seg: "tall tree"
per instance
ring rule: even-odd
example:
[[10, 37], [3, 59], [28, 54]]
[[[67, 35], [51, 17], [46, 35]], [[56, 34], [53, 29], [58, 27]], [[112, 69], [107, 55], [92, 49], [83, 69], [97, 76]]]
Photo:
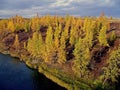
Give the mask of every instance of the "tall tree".
[[89, 72], [87, 66], [89, 64], [90, 60], [90, 53], [89, 49], [85, 44], [84, 40], [80, 38], [79, 39], [76, 43], [75, 45], [74, 54], [75, 58], [73, 67], [72, 68], [73, 70], [78, 76], [83, 77], [87, 77]]
[[72, 45], [74, 45], [76, 41], [76, 37], [77, 33], [78, 33], [76, 28], [74, 27], [72, 27], [70, 31], [70, 39], [69, 43]]
[[13, 21], [11, 19], [8, 23], [8, 27], [7, 28], [12, 32], [16, 31], [15, 30], [15, 27]]
[[20, 43], [19, 40], [18, 34], [16, 34], [15, 37], [14, 44], [12, 45], [14, 45], [16, 50], [20, 49], [19, 48]]
[[45, 49], [44, 43], [42, 39], [41, 33], [40, 35], [38, 31], [36, 32], [34, 32], [32, 38], [28, 40], [27, 50], [35, 57], [38, 57], [43, 58], [44, 54], [44, 47]]
[[60, 35], [62, 30], [62, 26], [59, 24], [60, 25], [56, 25], [56, 28], [54, 34], [54, 42], [56, 49], [60, 46]]
[[99, 33], [98, 39], [100, 44], [100, 45], [105, 46], [109, 46], [107, 41], [107, 37], [106, 32], [107, 28], [106, 24], [104, 24], [101, 29]]
[[53, 40], [54, 42], [53, 37], [53, 30], [51, 26], [49, 26], [46, 34], [46, 38], [45, 42], [46, 46], [46, 57], [45, 62], [51, 62], [53, 59], [54, 53], [55, 55], [54, 50], [54, 44]]
[[[115, 51], [112, 51], [112, 53], [110, 55], [109, 59], [107, 60], [107, 65], [105, 67], [103, 67], [103, 71], [104, 71], [103, 75], [100, 76], [100, 78], [102, 81], [104, 85], [107, 82], [107, 83], [110, 83], [110, 80], [111, 82], [117, 82], [117, 77], [120, 75], [120, 67], [119, 66], [120, 65], [120, 45], [119, 48], [116, 50]], [[109, 81], [109, 82], [108, 82]]]
[[58, 63], [60, 63], [61, 64], [66, 62], [66, 52], [65, 47], [66, 49], [66, 43], [65, 32], [62, 32], [62, 34], [60, 40], [60, 46], [58, 50]]
[[25, 32], [31, 31], [30, 30], [31, 23], [28, 21], [26, 21], [24, 25]]
[[31, 20], [31, 29], [34, 31], [39, 31], [40, 27], [39, 22], [39, 17], [37, 15], [35, 18], [34, 16]]
[[85, 37], [84, 38], [87, 43], [88, 43], [88, 46], [90, 49], [93, 43], [93, 36], [94, 30], [93, 32], [94, 28], [94, 21], [90, 18], [86, 18], [84, 23], [84, 27], [83, 28], [85, 33]]

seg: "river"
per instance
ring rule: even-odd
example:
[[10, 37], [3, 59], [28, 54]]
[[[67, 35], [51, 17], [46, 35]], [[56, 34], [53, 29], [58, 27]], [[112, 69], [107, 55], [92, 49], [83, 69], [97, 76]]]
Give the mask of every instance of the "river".
[[66, 89], [60, 86], [48, 79], [43, 75], [39, 73], [35, 70], [33, 70], [27, 67], [24, 63], [19, 61], [19, 59], [14, 58], [8, 55], [0, 54], [0, 90], [64, 90]]

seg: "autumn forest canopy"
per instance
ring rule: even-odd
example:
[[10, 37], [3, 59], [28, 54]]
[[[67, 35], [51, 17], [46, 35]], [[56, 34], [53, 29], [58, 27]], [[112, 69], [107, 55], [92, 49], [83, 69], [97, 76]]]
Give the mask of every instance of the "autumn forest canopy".
[[[67, 84], [64, 84], [63, 86], [67, 88], [68, 87], [73, 89], [71, 90], [74, 90], [82, 88], [82, 90], [86, 90], [85, 87], [95, 89], [99, 88], [103, 89], [108, 88], [111, 88], [107, 90], [115, 89], [117, 85], [115, 84], [119, 82], [120, 72], [120, 45], [119, 47], [120, 41], [120, 31], [119, 29], [120, 23], [119, 21], [115, 21], [112, 17], [107, 17], [103, 14], [102, 14], [98, 17], [75, 17], [67, 15], [63, 17], [61, 16], [52, 16], [48, 15], [40, 17], [37, 15], [33, 17], [29, 18], [24, 18], [21, 16], [17, 15], [8, 19], [4, 19], [0, 20], [0, 50], [2, 47], [3, 51], [8, 51], [8, 52], [16, 54], [19, 58], [24, 59], [29, 63], [35, 66], [38, 70], [43, 64], [43, 68], [39, 69], [47, 70], [45, 71], [53, 74], [50, 74], [60, 79]], [[46, 67], [55, 68], [55, 70], [53, 71], [45, 68]], [[62, 84], [59, 83], [63, 83], [58, 81], [58, 82], [61, 86]], [[85, 85], [81, 84], [83, 81]], [[110, 85], [112, 84], [113, 86]], [[68, 86], [71, 85], [70, 87]]]

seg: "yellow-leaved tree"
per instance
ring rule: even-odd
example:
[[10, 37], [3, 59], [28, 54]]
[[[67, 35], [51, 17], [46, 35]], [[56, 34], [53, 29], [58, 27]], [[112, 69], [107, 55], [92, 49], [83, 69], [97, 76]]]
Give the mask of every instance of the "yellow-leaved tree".
[[106, 33], [107, 27], [105, 23], [100, 30], [98, 38], [99, 42], [101, 46], [109, 46], [108, 42], [107, 41], [107, 37]]
[[20, 43], [19, 40], [18, 34], [16, 34], [15, 37], [14, 44], [12, 45], [14, 45], [16, 50], [20, 49], [19, 48]]
[[89, 74], [89, 69], [88, 71], [87, 65], [89, 64], [90, 60], [90, 54], [89, 47], [86, 47], [89, 45], [86, 45], [86, 43], [83, 39], [79, 38], [75, 45], [75, 48], [73, 53], [75, 57], [75, 58], [74, 62], [73, 60], [74, 64], [72, 68], [72, 69], [75, 73], [76, 75], [83, 78], [87, 78]]
[[45, 46], [46, 48], [45, 58], [45, 62], [51, 62], [55, 59], [53, 57], [55, 53], [54, 52], [54, 45], [53, 34], [53, 30], [51, 26], [49, 26], [46, 34]]
[[7, 29], [11, 31], [12, 32], [16, 31], [15, 30], [15, 27], [13, 21], [11, 19], [8, 23], [8, 25]]

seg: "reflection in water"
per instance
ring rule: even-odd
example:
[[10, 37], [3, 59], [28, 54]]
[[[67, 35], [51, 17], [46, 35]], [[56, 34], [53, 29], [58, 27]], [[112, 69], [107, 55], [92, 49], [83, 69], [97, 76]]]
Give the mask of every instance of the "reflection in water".
[[0, 54], [0, 90], [66, 90], [55, 83], [48, 79], [43, 75], [38, 73], [36, 70], [32, 70], [27, 67], [24, 63], [19, 61], [19, 59], [13, 58], [8, 55], [6, 55]]

